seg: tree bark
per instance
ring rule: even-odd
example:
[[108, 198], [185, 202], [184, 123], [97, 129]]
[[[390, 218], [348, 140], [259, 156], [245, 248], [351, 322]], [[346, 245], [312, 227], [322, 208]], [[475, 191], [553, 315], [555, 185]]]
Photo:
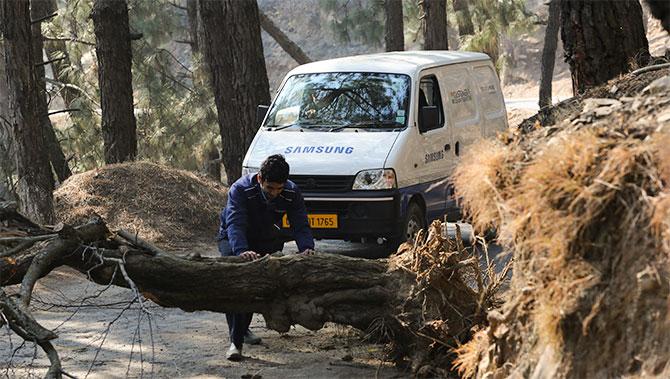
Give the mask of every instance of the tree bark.
[[189, 24], [189, 32], [191, 40], [190, 46], [193, 54], [196, 54], [200, 52], [199, 41], [200, 37], [198, 32], [199, 26], [199, 21], [197, 0], [187, 0], [187, 16]]
[[269, 87], [262, 47], [258, 6], [255, 0], [246, 0], [242, 1], [230, 0], [214, 1], [200, 0], [201, 18], [203, 25], [205, 58], [208, 62], [218, 115], [219, 126], [222, 142], [223, 161], [229, 185], [241, 176], [241, 167], [243, 158], [259, 126], [255, 120], [257, 106], [270, 103]]
[[137, 146], [136, 123], [133, 104], [131, 60], [132, 54], [129, 31], [128, 10], [126, 0], [95, 0], [91, 14], [93, 20], [96, 38], [96, 53], [98, 60], [98, 70], [101, 104], [105, 162], [109, 164], [135, 160], [137, 152]]
[[4, 42], [0, 38], [0, 199], [9, 200], [11, 193], [11, 178], [15, 170], [12, 157], [10, 150], [11, 146], [11, 137], [10, 130], [11, 126], [10, 119], [8, 86], [5, 67]]
[[4, 146], [8, 142], [9, 132], [9, 114], [9, 99], [8, 84], [6, 74], [5, 63], [4, 40], [0, 37], [0, 133], [4, 132], [8, 134], [0, 134], [0, 146]]
[[35, 70], [36, 61], [32, 49], [32, 44], [29, 2], [22, 1], [2, 0], [2, 25], [4, 37], [6, 80], [8, 87], [10, 117], [9, 121], [18, 180], [17, 193], [22, 211], [39, 222], [50, 223], [54, 220], [53, 199], [52, 195], [54, 184], [48, 159], [43, 153], [46, 149], [39, 116], [38, 93]]
[[424, 50], [448, 50], [447, 18], [446, 11], [446, 0], [424, 0], [422, 4], [425, 18]]
[[457, 18], [458, 27], [459, 35], [461, 37], [474, 34], [474, 26], [472, 21], [472, 17], [470, 12], [467, 0], [453, 0], [453, 8]]
[[221, 162], [220, 153], [216, 145], [212, 145], [207, 152], [205, 164], [205, 171], [208, 177], [220, 183], [221, 179]]
[[548, 11], [548, 20], [545, 33], [543, 50], [541, 62], [541, 73], [539, 93], [539, 107], [542, 108], [552, 104], [552, 81], [555, 62], [559, 28], [560, 22], [560, 0], [551, 0]]
[[604, 1], [596, 0], [564, 0], [561, 4], [561, 35], [565, 52], [565, 60], [570, 66], [574, 93], [579, 94], [591, 87], [604, 83], [636, 66], [647, 64], [650, 58], [647, 39], [644, 30], [641, 6], [637, 0]]
[[[45, 138], [45, 142], [47, 146], [49, 159], [53, 170], [59, 182], [63, 182], [72, 174], [48, 114], [49, 110], [47, 99], [47, 91], [45, 77], [45, 69], [42, 63], [43, 59], [44, 46], [41, 28], [41, 22], [33, 22], [32, 27], [33, 53], [36, 60], [36, 74], [38, 90], [38, 95], [37, 103], [39, 107], [38, 111]], [[38, 20], [51, 14], [56, 10], [51, 10], [51, 0], [31, 0], [31, 20]]]
[[312, 61], [300, 47], [296, 44], [266, 15], [263, 12], [259, 11], [260, 23], [262, 29], [266, 31], [282, 48], [288, 54], [299, 64], [305, 64]]
[[403, 10], [402, 0], [385, 0], [384, 2], [386, 19], [385, 22], [385, 43], [387, 52], [394, 51], [404, 51], [404, 33]]

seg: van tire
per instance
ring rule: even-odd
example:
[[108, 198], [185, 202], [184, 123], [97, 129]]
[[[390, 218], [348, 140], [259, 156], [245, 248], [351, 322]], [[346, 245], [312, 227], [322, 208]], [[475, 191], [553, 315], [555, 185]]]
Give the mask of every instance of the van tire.
[[405, 219], [398, 237], [394, 238], [389, 241], [393, 248], [397, 250], [397, 247], [401, 244], [409, 241], [411, 244], [414, 240], [414, 234], [420, 230], [426, 228], [425, 214], [421, 206], [415, 202], [410, 202]]

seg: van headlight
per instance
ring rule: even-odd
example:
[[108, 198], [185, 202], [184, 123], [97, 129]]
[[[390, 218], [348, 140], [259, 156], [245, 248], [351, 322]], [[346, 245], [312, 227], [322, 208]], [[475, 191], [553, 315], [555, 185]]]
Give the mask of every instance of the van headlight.
[[397, 185], [395, 173], [393, 169], [374, 169], [372, 170], [365, 170], [361, 171], [357, 174], [352, 187], [353, 190], [380, 190], [397, 188]]
[[249, 174], [256, 173], [259, 171], [259, 168], [251, 167], [243, 167], [242, 170], [242, 176], [245, 176]]

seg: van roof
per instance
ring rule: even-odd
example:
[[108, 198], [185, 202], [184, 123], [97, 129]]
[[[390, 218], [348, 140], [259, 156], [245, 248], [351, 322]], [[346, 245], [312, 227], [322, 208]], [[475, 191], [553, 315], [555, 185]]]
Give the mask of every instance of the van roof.
[[345, 57], [309, 63], [296, 67], [288, 75], [325, 72], [371, 72], [405, 74], [412, 75], [426, 68], [464, 62], [473, 61], [490, 60], [489, 56], [482, 53], [459, 51], [438, 51], [434, 50], [428, 51], [412, 51], [392, 52]]

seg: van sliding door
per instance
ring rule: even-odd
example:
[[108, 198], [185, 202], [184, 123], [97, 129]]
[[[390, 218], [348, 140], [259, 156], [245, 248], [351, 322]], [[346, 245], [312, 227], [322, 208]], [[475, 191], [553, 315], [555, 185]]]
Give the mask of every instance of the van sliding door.
[[463, 154], [469, 150], [473, 143], [481, 137], [481, 120], [476, 101], [477, 91], [474, 86], [470, 68], [465, 65], [454, 65], [448, 66], [444, 73], [444, 82], [446, 97], [446, 106], [453, 132], [454, 149], [452, 151], [452, 157], [459, 159]]
[[444, 92], [440, 78], [440, 67], [422, 72], [417, 91], [415, 104], [417, 117], [417, 125], [421, 127], [422, 117], [422, 107], [436, 107], [439, 115], [438, 124], [429, 129], [422, 132], [417, 129], [419, 145], [415, 150], [419, 160], [417, 170], [420, 176], [418, 180], [425, 187], [422, 192], [426, 203], [426, 214], [428, 221], [443, 217], [446, 204], [446, 192], [450, 173], [449, 155], [452, 148], [451, 143], [450, 130], [448, 126], [448, 117], [444, 105]]

